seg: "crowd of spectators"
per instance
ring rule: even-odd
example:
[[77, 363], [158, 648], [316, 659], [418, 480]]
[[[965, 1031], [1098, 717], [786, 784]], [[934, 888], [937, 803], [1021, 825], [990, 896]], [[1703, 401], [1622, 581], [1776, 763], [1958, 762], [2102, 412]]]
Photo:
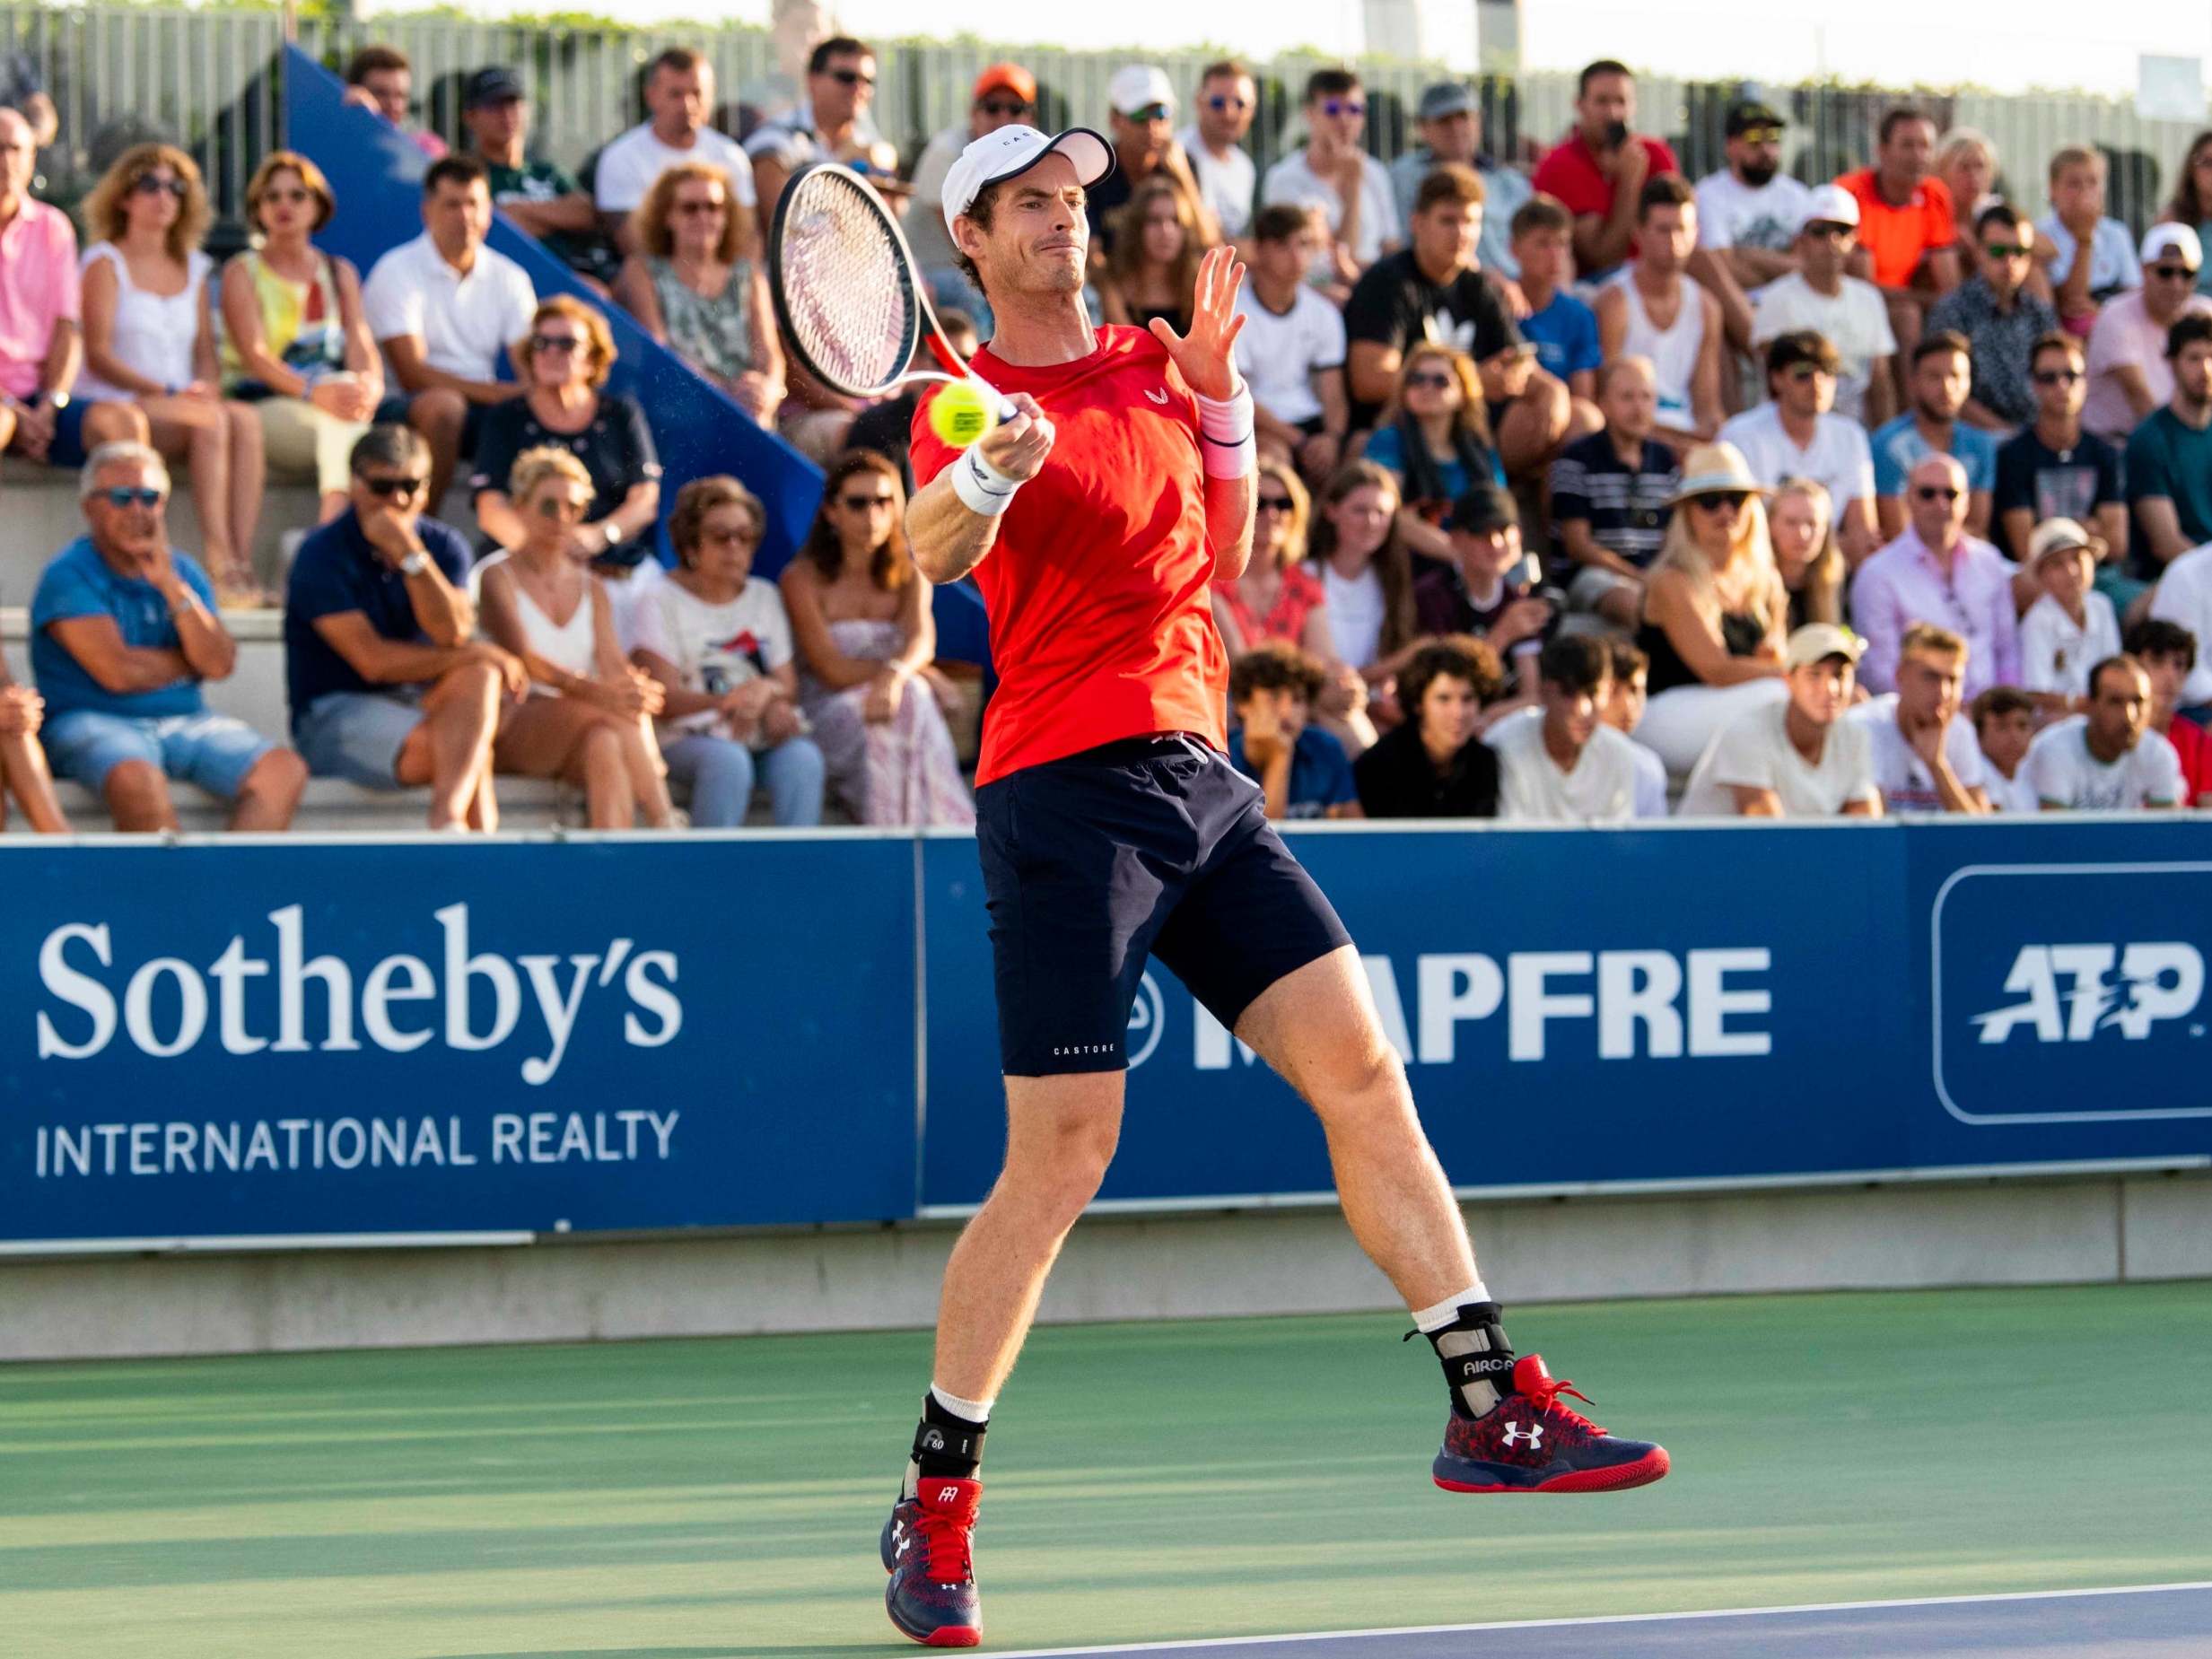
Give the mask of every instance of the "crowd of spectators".
[[[1368, 145], [1368, 92], [1351, 68], [1316, 70], [1300, 89], [1302, 144], [1261, 173], [1246, 148], [1261, 98], [1251, 69], [1224, 58], [1182, 88], [1153, 65], [1123, 65], [1097, 111], [1119, 165], [1089, 196], [1093, 317], [1185, 327], [1200, 258], [1229, 240], [1248, 262], [1237, 361], [1254, 389], [1262, 461], [1252, 562], [1213, 601], [1232, 671], [1233, 755], [1278, 816], [1461, 816], [1604, 823], [1658, 815], [1960, 812], [2194, 804], [2212, 789], [2212, 668], [2199, 661], [2212, 601], [2212, 133], [2193, 144], [2161, 219], [2139, 240], [2107, 212], [2104, 156], [2073, 144], [2048, 158], [2043, 214], [2009, 196], [1989, 140], [1902, 105], [1880, 118], [1868, 164], [1827, 180], [1785, 170], [1788, 122], [1757, 100], [1727, 112], [1723, 167], [1692, 181], [1665, 139], [1639, 131], [1634, 74], [1608, 59], [1582, 71], [1570, 129], [1526, 156], [1500, 141], [1466, 83], [1430, 85], [1413, 111], [1416, 143], [1386, 164]], [[244, 192], [249, 248], [215, 267], [206, 188], [188, 153], [154, 142], [122, 153], [70, 219], [31, 196], [36, 113], [0, 109], [0, 448], [79, 473], [87, 535], [53, 558], [32, 607], [34, 691], [0, 682], [0, 782], [39, 830], [66, 827], [52, 777], [82, 782], [121, 828], [171, 825], [175, 780], [228, 800], [239, 828], [282, 827], [311, 773], [427, 792], [433, 827], [493, 828], [499, 775], [566, 779], [595, 826], [779, 823], [972, 823], [953, 734], [967, 690], [936, 664], [931, 596], [903, 541], [910, 394], [869, 403], [817, 385], [783, 352], [764, 271], [764, 230], [791, 177], [823, 158], [861, 170], [900, 214], [956, 345], [988, 337], [991, 314], [946, 231], [940, 196], [966, 144], [1040, 111], [1036, 77], [1008, 62], [976, 76], [966, 111], [905, 163], [871, 118], [878, 57], [843, 35], [814, 47], [796, 107], [728, 135], [706, 57], [674, 47], [643, 71], [645, 117], [573, 174], [535, 154], [526, 77], [493, 64], [459, 81], [460, 151], [415, 124], [413, 66], [386, 46], [347, 65], [347, 95], [423, 150], [422, 231], [358, 270], [314, 243], [345, 205], [306, 155], [270, 153]], [[754, 421], [824, 464], [819, 513], [779, 581], [751, 574], [769, 514], [739, 478], [702, 477], [664, 500], [649, 409], [609, 390], [616, 305]], [[208, 712], [200, 690], [235, 662], [223, 609], [282, 603], [292, 729], [285, 745]], [[313, 483], [316, 521], [294, 526], [281, 596], [265, 589], [253, 558], [269, 472]], [[486, 242], [495, 208], [571, 271], [594, 301], [548, 293]], [[199, 556], [169, 545], [170, 467], [190, 482]], [[435, 516], [459, 480], [473, 511], [475, 544]]]

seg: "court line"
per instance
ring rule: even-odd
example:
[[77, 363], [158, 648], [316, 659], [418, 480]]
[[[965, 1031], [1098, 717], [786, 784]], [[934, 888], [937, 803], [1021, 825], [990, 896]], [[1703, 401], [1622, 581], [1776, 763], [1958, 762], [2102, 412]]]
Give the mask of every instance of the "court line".
[[2149, 1585], [1709, 1610], [1348, 1629], [1150, 1642], [1098, 1646], [1037, 1648], [997, 1653], [993, 1659], [1080, 1659], [1085, 1655], [1158, 1653], [1290, 1643], [1686, 1620], [1704, 1619], [1729, 1619], [2143, 1594], [2212, 1590], [2212, 1580]]

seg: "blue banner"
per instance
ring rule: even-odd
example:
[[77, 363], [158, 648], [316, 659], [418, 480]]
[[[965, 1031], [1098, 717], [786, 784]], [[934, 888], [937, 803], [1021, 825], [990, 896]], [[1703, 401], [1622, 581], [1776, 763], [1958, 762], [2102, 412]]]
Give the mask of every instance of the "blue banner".
[[883, 1218], [911, 1214], [914, 1197], [912, 846], [879, 839], [747, 842], [700, 839], [473, 846], [431, 841], [396, 844], [9, 848], [10, 944], [0, 962], [0, 1007], [10, 1010], [0, 1064], [0, 1238], [17, 1240], [575, 1230]]

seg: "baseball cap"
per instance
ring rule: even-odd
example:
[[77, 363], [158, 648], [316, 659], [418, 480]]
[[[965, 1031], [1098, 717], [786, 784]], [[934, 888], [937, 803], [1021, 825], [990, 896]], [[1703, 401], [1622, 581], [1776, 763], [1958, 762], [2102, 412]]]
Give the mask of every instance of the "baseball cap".
[[1812, 188], [1805, 208], [1800, 214], [1798, 228], [1800, 231], [1811, 224], [1823, 223], [1845, 224], [1856, 228], [1860, 223], [1859, 205], [1855, 196], [1840, 185], [1832, 183]]
[[1133, 117], [1138, 111], [1156, 106], [1164, 107], [1172, 117], [1176, 106], [1173, 87], [1163, 69], [1154, 65], [1132, 65], [1116, 71], [1108, 83], [1108, 100], [1113, 111], [1126, 118]]
[[2040, 563], [2044, 556], [2054, 552], [2085, 550], [2094, 554], [2103, 543], [2091, 536], [2078, 521], [2069, 518], [2055, 518], [2043, 522], [2033, 531], [2029, 546], [2031, 568]]
[[498, 65], [479, 69], [469, 77], [464, 88], [463, 109], [471, 109], [490, 104], [523, 100], [527, 96], [520, 78], [511, 69]]
[[1074, 165], [1080, 183], [1088, 190], [1112, 173], [1116, 164], [1111, 144], [1095, 130], [1075, 127], [1050, 138], [1033, 127], [1014, 123], [967, 144], [948, 173], [941, 194], [943, 215], [949, 231], [985, 187], [1020, 175], [1056, 151], [1064, 153]]
[[1765, 128], [1780, 128], [1788, 125], [1783, 118], [1766, 104], [1753, 100], [1744, 100], [1732, 106], [1726, 118], [1725, 136], [1732, 138], [1751, 131]]
[[1509, 493], [1493, 483], [1480, 483], [1466, 490], [1454, 502], [1445, 520], [1444, 528], [1475, 535], [1483, 535], [1518, 524], [1517, 509]]
[[1473, 110], [1477, 105], [1471, 89], [1459, 81], [1432, 83], [1422, 91], [1417, 109], [1416, 119], [1423, 122], [1442, 119], [1453, 115]]
[[1002, 91], [1010, 92], [1023, 103], [1034, 105], [1037, 100], [1037, 89], [1035, 78], [1027, 70], [1016, 64], [1001, 62], [986, 66], [979, 74], [972, 90], [971, 103], [979, 103], [992, 92]]
[[1785, 648], [1784, 659], [1786, 669], [1793, 670], [1816, 663], [1832, 656], [1840, 656], [1856, 665], [1865, 648], [1864, 641], [1849, 629], [1833, 624], [1812, 623], [1801, 626], [1789, 634]]
[[2146, 234], [2141, 244], [2140, 256], [2142, 264], [2150, 265], [2165, 253], [2176, 253], [2191, 268], [2201, 268], [2203, 255], [2202, 245], [2196, 230], [2185, 224], [2165, 223], [2154, 225]]

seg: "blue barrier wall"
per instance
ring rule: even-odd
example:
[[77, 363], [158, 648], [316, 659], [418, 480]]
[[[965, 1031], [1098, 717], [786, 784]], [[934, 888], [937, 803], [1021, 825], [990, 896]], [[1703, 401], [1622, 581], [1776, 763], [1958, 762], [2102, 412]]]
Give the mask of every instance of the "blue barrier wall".
[[[0, 843], [12, 913], [0, 969], [0, 1241], [450, 1234], [872, 1221], [970, 1206], [995, 1175], [1002, 1137], [990, 969], [973, 842], [834, 833], [805, 837], [156, 845]], [[1311, 829], [1295, 845], [1351, 925], [1448, 1174], [1463, 1190], [1542, 1191], [2212, 1159], [2204, 953], [2212, 933], [2212, 862], [2197, 858], [2206, 822], [2195, 816], [2095, 822], [1596, 831]], [[1323, 1141], [1302, 1106], [1155, 965], [1132, 1020], [1130, 1108], [1104, 1198], [1139, 1207], [1328, 1192]]]

